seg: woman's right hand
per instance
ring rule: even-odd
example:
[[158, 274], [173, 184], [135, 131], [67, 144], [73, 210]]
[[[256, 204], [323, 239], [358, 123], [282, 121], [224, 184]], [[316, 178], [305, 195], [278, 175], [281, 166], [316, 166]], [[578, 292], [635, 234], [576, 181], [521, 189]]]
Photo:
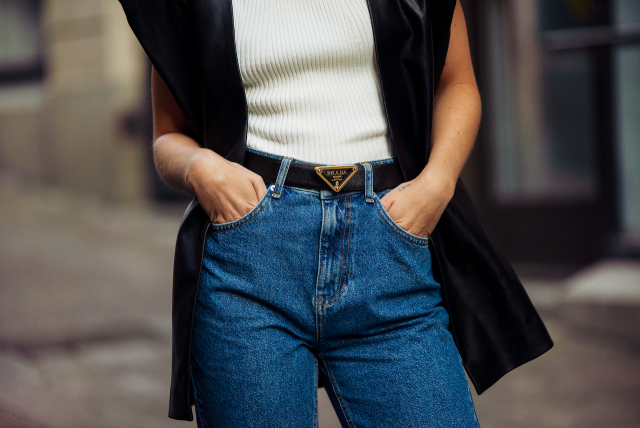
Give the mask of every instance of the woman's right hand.
[[185, 177], [189, 186], [196, 195], [199, 202], [213, 223], [224, 223], [233, 221], [248, 213], [260, 200], [266, 192], [265, 184], [262, 177], [238, 164], [227, 160], [208, 149], [198, 149], [197, 153], [193, 156], [187, 166]]
[[238, 219], [250, 211], [259, 201], [266, 192], [265, 185], [261, 177], [238, 164], [229, 161], [209, 149], [203, 148], [192, 138], [193, 133], [190, 125], [167, 86], [156, 70], [152, 67], [152, 94], [154, 137], [153, 151], [156, 168], [161, 178], [170, 186], [180, 191], [195, 193], [199, 202], [213, 223], [224, 223]]

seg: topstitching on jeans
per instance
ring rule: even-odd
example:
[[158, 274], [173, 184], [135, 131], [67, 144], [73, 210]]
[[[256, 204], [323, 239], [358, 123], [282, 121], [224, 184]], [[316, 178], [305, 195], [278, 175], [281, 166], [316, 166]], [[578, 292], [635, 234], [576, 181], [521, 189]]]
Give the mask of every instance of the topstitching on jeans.
[[319, 190], [307, 189], [299, 187], [297, 187], [289, 185], [283, 185], [283, 189], [289, 189], [315, 195], [313, 196], [319, 195], [320, 191]]
[[248, 213], [236, 220], [232, 222], [220, 224], [212, 223], [210, 224], [215, 232], [223, 232], [232, 230], [236, 228], [245, 224], [257, 216], [267, 205], [271, 198], [270, 194], [273, 190], [269, 188], [259, 203]]
[[[387, 218], [391, 216], [385, 211], [385, 213], [382, 213], [378, 205], [382, 205], [377, 196], [373, 196], [375, 201], [377, 199], [378, 203], [373, 202], [379, 214], [381, 219], [389, 226], [389, 228], [399, 236], [408, 241], [417, 245], [424, 246], [428, 246], [429, 237], [414, 236], [408, 232], [402, 229], [395, 223], [391, 224]], [[398, 229], [402, 230], [402, 234]]]
[[318, 243], [318, 265], [315, 288], [316, 306], [315, 316], [316, 320], [316, 345], [319, 351], [321, 344], [322, 337], [321, 324], [322, 321], [318, 309], [323, 309], [317, 305], [317, 300], [319, 295], [318, 290], [319, 282], [322, 276], [322, 238], [324, 231], [324, 219], [325, 209], [324, 204], [321, 203], [322, 218], [319, 238]]
[[[342, 293], [334, 302], [321, 303], [317, 305], [321, 306], [330, 305], [335, 303], [340, 300], [344, 292], [345, 287], [348, 280], [348, 277], [350, 245], [351, 225], [353, 214], [353, 207], [349, 211], [349, 204], [352, 199], [350, 194], [348, 203], [345, 196], [345, 213], [349, 218], [348, 223], [343, 232], [343, 238], [341, 254], [341, 264], [339, 272], [340, 276], [336, 293], [328, 298], [318, 298], [319, 301], [328, 301], [332, 299], [342, 292]], [[345, 247], [345, 234], [347, 239], [346, 250], [347, 253], [346, 258], [346, 266], [343, 273], [343, 266]], [[344, 275], [344, 284], [341, 282]]]
[[[343, 230], [342, 244], [341, 251], [341, 260], [340, 271], [339, 269], [340, 274], [337, 292], [332, 296], [328, 298], [318, 298], [319, 301], [324, 301], [329, 300], [336, 296], [340, 291], [340, 286], [342, 279], [342, 270], [344, 258], [344, 252], [345, 244], [344, 246], [346, 231], [347, 233], [347, 229], [346, 226]], [[349, 205], [345, 196], [345, 214], [347, 214]]]

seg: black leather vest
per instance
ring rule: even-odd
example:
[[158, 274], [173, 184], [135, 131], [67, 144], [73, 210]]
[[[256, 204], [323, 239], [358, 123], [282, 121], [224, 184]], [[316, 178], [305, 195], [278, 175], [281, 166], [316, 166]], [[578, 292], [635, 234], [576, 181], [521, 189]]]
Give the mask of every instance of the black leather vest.
[[[432, 253], [436, 278], [443, 286], [446, 307], [450, 316], [450, 328], [465, 368], [478, 393], [483, 392], [509, 371], [541, 355], [553, 346], [552, 340], [511, 266], [490, 234], [462, 184], [458, 182], [455, 193], [432, 236], [430, 248]], [[243, 163], [245, 151], [248, 112], [235, 47], [231, 0], [120, 0], [132, 29], [192, 126], [194, 137], [202, 145], [235, 162]], [[428, 162], [434, 91], [444, 65], [455, 0], [368, 0], [384, 104], [391, 139], [406, 181], [415, 178]], [[184, 214], [176, 243], [173, 284], [173, 351], [171, 392], [169, 416], [176, 419], [192, 420], [189, 366], [192, 322], [205, 239], [210, 221], [195, 198]]]

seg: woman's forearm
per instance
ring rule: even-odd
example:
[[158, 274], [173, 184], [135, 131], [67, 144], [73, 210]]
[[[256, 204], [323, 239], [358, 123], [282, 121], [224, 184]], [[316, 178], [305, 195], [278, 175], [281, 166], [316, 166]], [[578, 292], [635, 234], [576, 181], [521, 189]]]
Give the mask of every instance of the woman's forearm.
[[430, 157], [427, 165], [420, 175], [418, 181], [426, 180], [431, 185], [441, 186], [444, 196], [452, 197], [456, 182], [470, 153], [476, 138], [480, 122], [481, 110], [481, 103], [470, 54], [466, 25], [462, 8], [458, 0], [453, 15], [449, 47], [445, 64], [434, 98], [434, 107]]
[[435, 97], [434, 106], [431, 152], [428, 164], [419, 176], [418, 180], [427, 180], [433, 184], [434, 180], [444, 187], [442, 191], [449, 192], [452, 197], [455, 188], [455, 184], [472, 150], [478, 131], [481, 115], [481, 105], [479, 93], [475, 83], [458, 83], [445, 86]]
[[194, 184], [194, 180], [200, 164], [203, 161], [215, 162], [219, 156], [210, 150], [201, 148], [193, 139], [181, 133], [175, 132], [170, 132], [160, 136], [154, 141], [153, 150], [155, 165], [158, 173], [164, 182], [174, 189], [187, 193], [195, 193]]
[[180, 109], [168, 88], [155, 68], [152, 68], [152, 92], [154, 136], [153, 152], [155, 165], [158, 172], [163, 181], [173, 188], [188, 193], [197, 193], [197, 174], [203, 171], [202, 164], [209, 164], [209, 169], [218, 170], [215, 166], [222, 158], [210, 150], [201, 148], [199, 144], [189, 136], [191, 128], [186, 118]]
[[381, 202], [398, 225], [408, 231], [420, 236], [429, 236], [436, 226], [447, 205], [453, 196], [457, 180], [473, 146], [479, 126], [481, 113], [481, 105], [470, 54], [465, 20], [461, 5], [457, 0], [452, 21], [450, 42], [445, 63], [434, 98], [434, 109], [432, 121], [431, 149], [428, 163], [420, 174], [413, 180], [402, 184], [382, 198]]

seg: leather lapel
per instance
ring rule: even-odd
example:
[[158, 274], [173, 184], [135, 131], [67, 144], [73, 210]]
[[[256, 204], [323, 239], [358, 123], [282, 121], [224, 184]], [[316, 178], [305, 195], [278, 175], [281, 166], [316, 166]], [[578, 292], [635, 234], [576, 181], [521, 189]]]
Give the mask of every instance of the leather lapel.
[[223, 155], [229, 160], [242, 163], [245, 151], [247, 122], [248, 117], [246, 99], [236, 53], [233, 20], [232, 0], [193, 0], [193, 10], [196, 36], [199, 42], [199, 58], [203, 80], [203, 89], [204, 93], [203, 106], [205, 125], [204, 133], [206, 146]]
[[428, 158], [429, 142], [431, 131], [433, 78], [432, 40], [428, 0], [368, 0], [369, 8], [373, 29], [379, 75], [390, 134], [405, 180], [413, 179], [420, 173]]

